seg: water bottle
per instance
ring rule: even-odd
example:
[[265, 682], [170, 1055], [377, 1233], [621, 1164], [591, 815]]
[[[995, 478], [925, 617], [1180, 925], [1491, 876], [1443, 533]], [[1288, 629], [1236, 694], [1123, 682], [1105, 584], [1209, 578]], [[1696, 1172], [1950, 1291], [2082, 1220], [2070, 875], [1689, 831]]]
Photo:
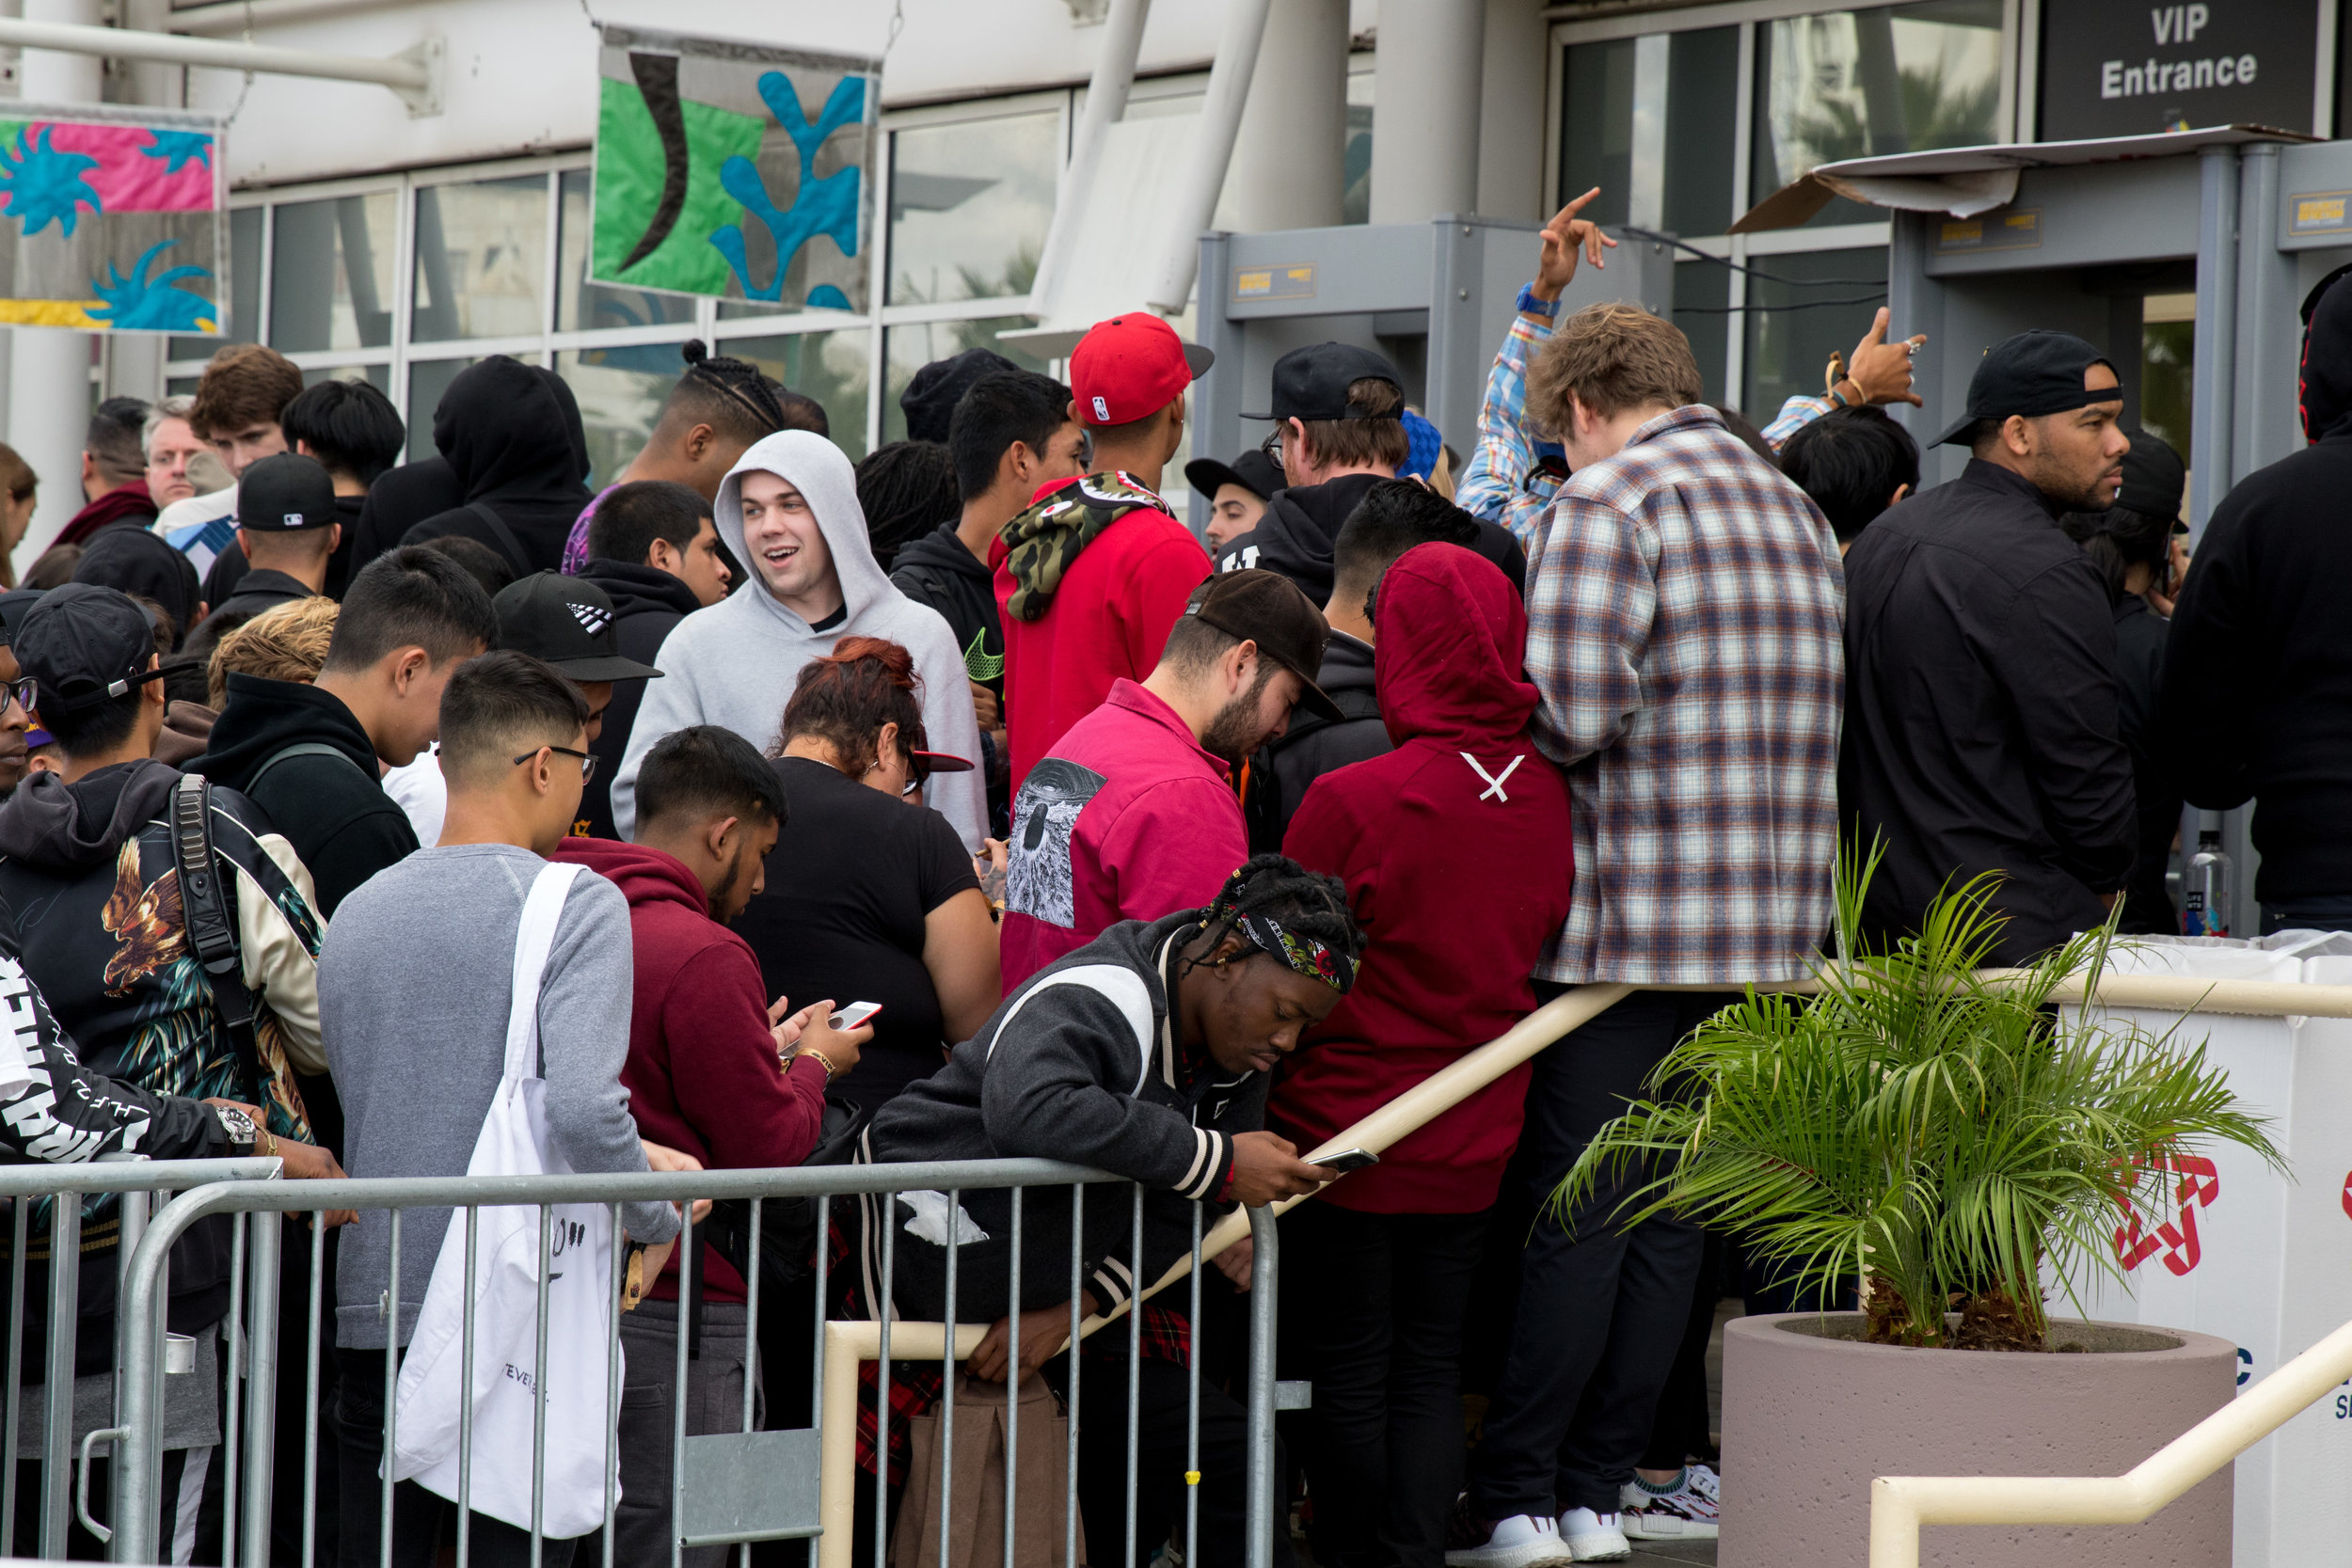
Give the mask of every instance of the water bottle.
[[2218, 829], [2201, 829], [2197, 849], [2187, 863], [2183, 880], [2184, 903], [2184, 931], [2185, 935], [2225, 937], [2230, 934], [2233, 879], [2231, 860], [2221, 847]]

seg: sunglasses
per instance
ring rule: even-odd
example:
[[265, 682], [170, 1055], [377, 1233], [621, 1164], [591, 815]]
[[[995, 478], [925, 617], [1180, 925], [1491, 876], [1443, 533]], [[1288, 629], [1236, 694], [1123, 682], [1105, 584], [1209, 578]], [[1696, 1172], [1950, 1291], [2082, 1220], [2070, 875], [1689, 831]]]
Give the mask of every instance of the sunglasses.
[[29, 715], [35, 710], [38, 699], [38, 681], [31, 677], [25, 677], [11, 682], [0, 683], [0, 713], [6, 713], [8, 703], [14, 702]]
[[597, 769], [598, 758], [588, 752], [566, 747], [549, 745], [513, 758], [513, 764], [517, 766], [533, 761], [543, 751], [579, 758], [581, 763], [581, 779], [583, 785], [593, 781]]

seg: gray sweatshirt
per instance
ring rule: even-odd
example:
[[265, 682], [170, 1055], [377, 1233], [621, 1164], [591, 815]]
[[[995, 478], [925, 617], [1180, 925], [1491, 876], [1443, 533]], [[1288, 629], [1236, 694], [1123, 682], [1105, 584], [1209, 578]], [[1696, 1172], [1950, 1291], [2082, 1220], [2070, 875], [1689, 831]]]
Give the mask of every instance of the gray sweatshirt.
[[[526, 894], [546, 861], [518, 846], [477, 845], [423, 848], [372, 878], [345, 898], [329, 927], [319, 963], [319, 990], [326, 1054], [346, 1117], [342, 1162], [352, 1178], [464, 1176], [501, 1077], [516, 942]], [[577, 1172], [633, 1172], [648, 1168], [618, 1075], [627, 1054], [632, 999], [632, 945], [627, 899], [609, 880], [582, 870], [569, 890], [548, 962], [538, 1005], [547, 1126], [553, 1149]], [[388, 1332], [383, 1305], [389, 1275], [389, 1212], [365, 1210], [340, 1245], [337, 1343], [349, 1349], [383, 1349]], [[449, 1222], [449, 1208], [409, 1208], [402, 1219], [400, 1341], [408, 1340]], [[625, 1205], [622, 1221], [634, 1241], [667, 1241], [680, 1228], [675, 1210], [659, 1202]]]

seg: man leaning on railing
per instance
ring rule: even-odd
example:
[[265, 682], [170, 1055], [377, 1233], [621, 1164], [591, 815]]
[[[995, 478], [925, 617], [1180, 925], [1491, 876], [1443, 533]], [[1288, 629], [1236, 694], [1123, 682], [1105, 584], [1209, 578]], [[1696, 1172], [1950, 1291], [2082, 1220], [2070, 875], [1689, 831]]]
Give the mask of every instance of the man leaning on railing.
[[[1260, 856], [1236, 872], [1210, 906], [1148, 922], [1123, 921], [1020, 986], [938, 1074], [912, 1085], [879, 1114], [869, 1135], [872, 1159], [895, 1162], [1051, 1156], [1126, 1176], [1144, 1186], [1140, 1281], [1147, 1285], [1190, 1248], [1192, 1202], [1261, 1204], [1314, 1191], [1327, 1173], [1299, 1160], [1292, 1144], [1262, 1130], [1269, 1073], [1352, 985], [1362, 941], [1339, 883], [1278, 856]], [[1070, 1189], [1030, 1190], [1022, 1212], [1020, 1368], [1009, 1366], [1012, 1193], [1003, 1190], [965, 1192], [958, 1209], [892, 1200], [886, 1227], [869, 1203], [860, 1258], [861, 1302], [872, 1311], [883, 1244], [895, 1246], [894, 1300], [902, 1317], [931, 1322], [947, 1317], [947, 1238], [958, 1240], [955, 1321], [993, 1323], [966, 1365], [972, 1376], [993, 1382], [1037, 1371], [1068, 1341], [1073, 1249]], [[1189, 1336], [1182, 1317], [1153, 1305], [1134, 1374], [1141, 1392], [1132, 1414], [1123, 1370], [1081, 1378], [1078, 1498], [1097, 1560], [1115, 1561], [1126, 1514], [1127, 1437], [1131, 1414], [1138, 1435], [1134, 1561], [1146, 1561], [1182, 1516], [1185, 1488]], [[1246, 1561], [1246, 1418], [1239, 1403], [1203, 1386], [1199, 1409], [1200, 1543], [1184, 1543], [1187, 1562]], [[1076, 1245], [1087, 1313], [1125, 1306], [1137, 1288], [1128, 1195], [1097, 1187], [1089, 1192]], [[1246, 1283], [1247, 1247], [1216, 1260]], [[1287, 1530], [1277, 1529], [1273, 1561], [1291, 1561]], [[1123, 1353], [1126, 1336], [1105, 1333], [1095, 1344]]]

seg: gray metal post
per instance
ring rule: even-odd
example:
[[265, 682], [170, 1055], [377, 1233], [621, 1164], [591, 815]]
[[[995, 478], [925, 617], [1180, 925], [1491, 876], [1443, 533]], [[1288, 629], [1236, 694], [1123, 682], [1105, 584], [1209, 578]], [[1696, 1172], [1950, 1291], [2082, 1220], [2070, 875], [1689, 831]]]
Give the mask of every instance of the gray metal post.
[[1275, 1415], [1277, 1292], [1279, 1280], [1277, 1223], [1270, 1206], [1248, 1209], [1253, 1245], [1250, 1313], [1250, 1351], [1248, 1413], [1246, 1568], [1271, 1568], [1273, 1533], [1276, 1528]]
[[2232, 483], [2301, 447], [2297, 397], [2300, 326], [2296, 257], [2279, 246], [2282, 149], [2273, 142], [2241, 148], [2234, 376], [2235, 382]]
[[1431, 220], [1432, 284], [1428, 318], [1423, 413], [1440, 432], [1455, 433], [1456, 450], [1463, 450], [1461, 433], [1474, 432], [1485, 379], [1499, 344], [1484, 341], [1480, 327], [1486, 229], [1454, 214], [1442, 214]]
[[2239, 155], [2235, 147], [2216, 147], [2200, 152], [2201, 194], [2192, 398], [2191, 483], [2189, 521], [2193, 538], [2200, 535], [2217, 502], [2232, 484], [2237, 310]]
[[[78, 1268], [60, 1266], [60, 1259], [79, 1259], [83, 1199], [78, 1193], [58, 1193], [53, 1198], [50, 1294], [40, 1537], [42, 1556], [52, 1560], [65, 1560], [72, 1514], [71, 1497], [72, 1402], [78, 1311]], [[119, 1485], [114, 1497], [117, 1518], [123, 1517], [122, 1491]]]
[[[1216, 355], [1218, 368], [1194, 385], [1193, 453], [1229, 462], [1247, 447], [1240, 414], [1245, 394], [1241, 380], [1244, 369], [1243, 326], [1229, 317], [1232, 283], [1231, 235], [1214, 230], [1200, 237], [1195, 332], [1200, 341]], [[1193, 514], [1201, 522], [1193, 530], [1198, 535], [1205, 525], [1205, 514], [1196, 509]], [[1172, 494], [1182, 482], [1179, 475], [1162, 489]]]
[[[1928, 448], [1925, 444], [1959, 415], [1960, 404], [1947, 393], [1948, 361], [1955, 349], [1947, 340], [1942, 284], [1930, 277], [1926, 268], [1929, 225], [1940, 215], [1900, 212], [1892, 214], [1892, 239], [1888, 262], [1889, 336], [1894, 337], [1926, 333], [1930, 340], [1918, 357], [1913, 390], [1923, 399], [1919, 408], [1898, 403], [1886, 411], [1922, 445], [1922, 488], [1956, 476], [1966, 455], [1960, 448]], [[1961, 368], [1959, 383], [1963, 392], [1973, 363]]]
[[271, 1568], [272, 1517], [281, 1255], [285, 1217], [261, 1211], [248, 1220], [250, 1273], [246, 1352], [246, 1370], [244, 1556], [246, 1568]]

